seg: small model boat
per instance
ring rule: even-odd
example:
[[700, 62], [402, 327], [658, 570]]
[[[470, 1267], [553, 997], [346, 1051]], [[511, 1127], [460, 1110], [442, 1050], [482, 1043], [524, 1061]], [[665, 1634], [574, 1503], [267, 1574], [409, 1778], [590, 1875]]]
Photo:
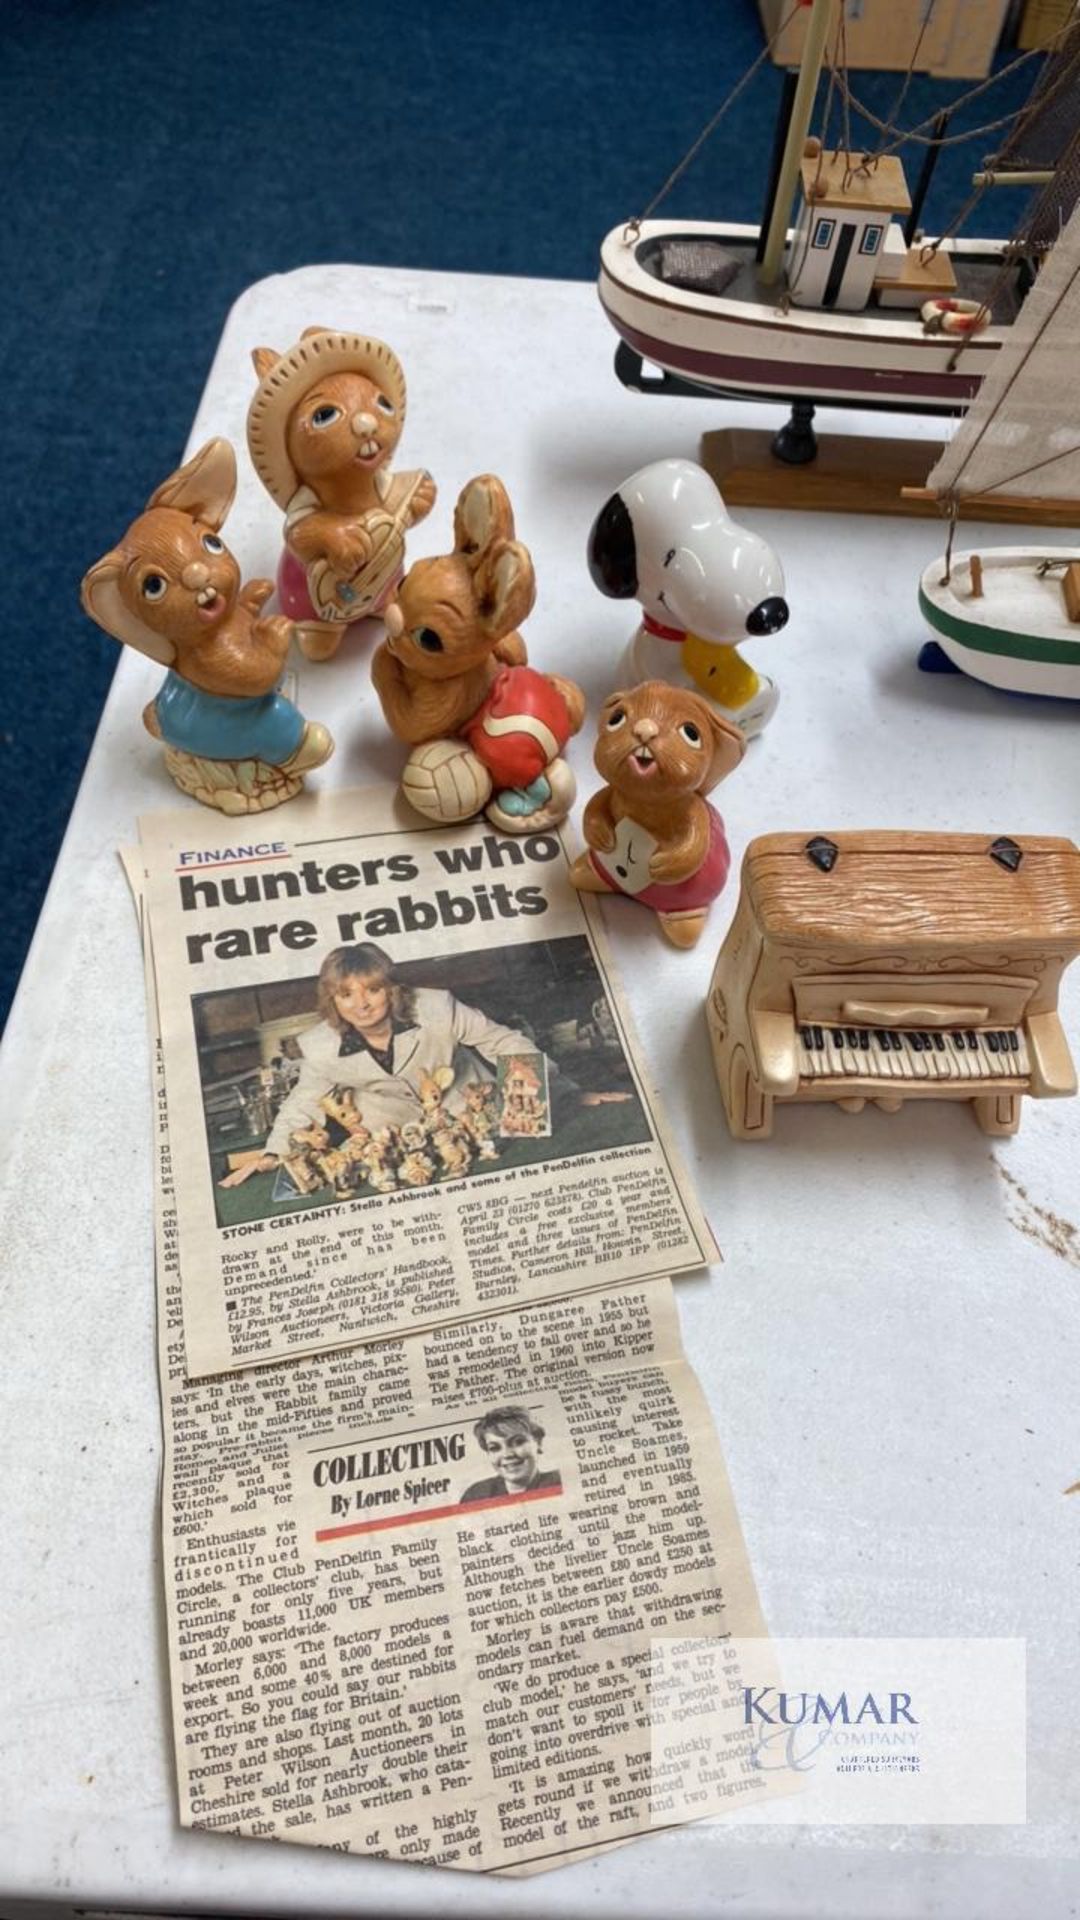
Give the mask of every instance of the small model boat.
[[[813, 460], [817, 446], [809, 423], [816, 403], [956, 414], [977, 396], [1018, 320], [1041, 257], [1053, 244], [1080, 191], [1076, 151], [1077, 99], [1080, 88], [1080, 16], [1059, 30], [1027, 105], [992, 126], [1008, 126], [1000, 149], [974, 177], [975, 193], [942, 236], [928, 240], [918, 223], [940, 146], [979, 136], [988, 126], [948, 136], [949, 110], [904, 131], [875, 117], [852, 93], [844, 65], [844, 10], [833, 0], [805, 0], [811, 9], [800, 71], [787, 79], [762, 227], [650, 217], [768, 51], [737, 82], [710, 124], [641, 216], [614, 228], [603, 242], [599, 280], [600, 304], [621, 338], [615, 357], [617, 375], [631, 390], [780, 398], [792, 403], [792, 418], [772, 448], [785, 463]], [[957, 239], [955, 229], [987, 188], [1005, 184], [1044, 189], [1018, 236], [988, 240]], [[919, 178], [910, 194], [897, 148], [910, 142], [924, 154]], [[831, 73], [819, 139], [808, 135], [823, 63]], [[862, 115], [875, 130], [868, 149], [852, 138], [851, 115]], [[830, 137], [833, 101], [841, 106], [841, 128]], [[1000, 81], [1002, 72], [971, 90], [971, 98]]]
[[[1076, 372], [1077, 342], [1080, 338], [1080, 208], [1062, 232], [980, 392], [929, 475], [925, 491], [949, 512], [953, 530], [963, 510], [978, 518], [980, 502], [1024, 506], [1031, 517], [1080, 522], [1080, 400]], [[954, 553], [952, 532], [946, 553], [923, 573], [918, 602], [937, 639], [919, 655], [919, 665], [932, 672], [948, 663], [995, 687], [1080, 700], [1080, 549], [1038, 546], [991, 548], [981, 553]]]
[[[984, 311], [981, 329], [963, 341], [930, 324], [919, 312], [900, 312], [881, 303], [860, 314], [795, 305], [759, 283], [756, 264], [759, 230], [749, 225], [695, 223], [691, 231], [653, 220], [631, 235], [619, 230], [608, 235], [601, 252], [600, 299], [607, 315], [636, 359], [659, 366], [676, 379], [724, 394], [923, 411], [958, 410], [974, 397], [1005, 336], [1012, 310], [999, 293], [1000, 325]], [[933, 292], [948, 300], [957, 286], [989, 294], [1006, 258], [1007, 242], [947, 241], [937, 257], [936, 278], [911, 266], [905, 249], [895, 264], [891, 238], [885, 242], [883, 269], [893, 268], [898, 291], [907, 279], [907, 304], [919, 310]], [[840, 208], [835, 204], [817, 217], [814, 233], [844, 232]], [[615, 361], [625, 385], [640, 384], [625, 353]], [[874, 224], [901, 238], [884, 207]], [[808, 176], [817, 163], [807, 155]]]
[[1080, 624], [1068, 617], [1068, 581], [1080, 578], [1080, 550], [1005, 547], [979, 554], [954, 553], [948, 580], [944, 577], [941, 557], [925, 570], [919, 588], [919, 607], [936, 636], [921, 652], [919, 663], [926, 671], [958, 670], [999, 689], [1080, 700]]

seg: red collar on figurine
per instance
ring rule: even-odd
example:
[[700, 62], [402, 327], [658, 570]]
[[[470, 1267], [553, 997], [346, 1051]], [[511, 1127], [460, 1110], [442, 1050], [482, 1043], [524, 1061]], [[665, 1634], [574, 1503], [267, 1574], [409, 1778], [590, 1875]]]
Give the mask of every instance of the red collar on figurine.
[[643, 611], [642, 623], [646, 631], [656, 636], [672, 642], [682, 642], [686, 637], [686, 630], [677, 629], [662, 624], [656, 620], [647, 612]]

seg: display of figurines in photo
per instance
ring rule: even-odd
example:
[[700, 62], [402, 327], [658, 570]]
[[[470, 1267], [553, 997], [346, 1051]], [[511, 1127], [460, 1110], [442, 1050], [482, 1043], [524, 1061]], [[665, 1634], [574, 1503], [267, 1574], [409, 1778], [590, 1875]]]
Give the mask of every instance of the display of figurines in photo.
[[402, 777], [402, 793], [418, 812], [443, 824], [466, 820], [483, 813], [504, 832], [525, 833], [548, 828], [565, 818], [575, 798], [575, 779], [562, 755], [567, 740], [581, 727], [585, 698], [573, 681], [530, 668], [518, 626], [533, 606], [536, 582], [529, 552], [516, 538], [512, 508], [504, 486], [495, 476], [481, 475], [464, 486], [455, 508], [453, 553], [414, 562], [383, 611], [387, 637], [373, 656], [372, 680], [390, 730], [411, 750]]
[[594, 762], [606, 784], [588, 800], [582, 827], [588, 848], [572, 865], [570, 878], [579, 890], [627, 895], [655, 912], [666, 937], [677, 947], [693, 947], [702, 933], [711, 903], [724, 888], [731, 861], [722, 818], [704, 797], [739, 764], [747, 747], [744, 733], [697, 693], [654, 680], [611, 695], [601, 708]]
[[260, 382], [248, 412], [248, 447], [257, 475], [285, 515], [284, 546], [277, 581], [281, 608], [296, 624], [300, 648], [312, 660], [334, 656], [349, 625], [379, 614], [405, 569], [405, 533], [430, 513], [436, 498], [435, 482], [426, 470], [391, 471], [390, 463], [401, 437], [406, 414], [406, 384], [399, 359], [384, 342], [355, 333], [312, 326], [285, 353], [259, 346], [251, 355]]
[[168, 668], [164, 685], [142, 714], [147, 730], [163, 743], [167, 769], [179, 788], [199, 801], [234, 816], [273, 808], [300, 793], [305, 774], [330, 758], [334, 742], [325, 726], [308, 720], [280, 688], [293, 625], [286, 617], [259, 617], [274, 588], [268, 579], [241, 584], [240, 567], [220, 536], [236, 490], [236, 461], [231, 443], [219, 438], [211, 440], [158, 488], [117, 545], [92, 567], [81, 584], [82, 607], [107, 633]]
[[650, 464], [623, 482], [602, 508], [588, 536], [588, 565], [594, 582], [607, 597], [637, 600], [643, 616], [630, 642], [622, 671], [628, 684], [657, 677], [701, 692], [724, 718], [739, 725], [748, 738], [763, 730], [779, 700], [775, 681], [758, 672], [738, 651], [743, 642], [777, 633], [789, 620], [781, 562], [763, 537], [731, 519], [717, 485], [703, 468], [685, 459], [670, 458]]
[[[291, 1132], [288, 1151], [280, 1163], [289, 1185], [274, 1198], [307, 1197], [332, 1189], [336, 1198], [351, 1199], [367, 1191], [386, 1193], [405, 1187], [418, 1187], [462, 1177], [477, 1163], [496, 1161], [500, 1152], [496, 1141], [498, 1090], [491, 1081], [470, 1081], [463, 1086], [464, 1107], [453, 1112], [444, 1105], [444, 1094], [453, 1084], [453, 1068], [444, 1067], [422, 1076], [419, 1089], [421, 1117], [397, 1127], [385, 1126], [374, 1131], [366, 1126], [351, 1089], [336, 1086], [318, 1105], [340, 1136], [332, 1143], [331, 1128], [317, 1123]], [[540, 1133], [551, 1129], [537, 1124], [513, 1127], [498, 1126], [498, 1132]], [[517, 1062], [546, 1093], [546, 1084], [526, 1060]]]

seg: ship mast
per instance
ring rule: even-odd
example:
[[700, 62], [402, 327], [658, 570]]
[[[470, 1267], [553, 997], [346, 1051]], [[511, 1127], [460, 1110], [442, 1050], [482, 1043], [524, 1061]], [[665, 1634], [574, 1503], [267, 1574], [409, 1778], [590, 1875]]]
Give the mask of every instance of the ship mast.
[[812, 0], [812, 7], [785, 147], [772, 206], [767, 237], [757, 276], [764, 285], [773, 285], [779, 276], [799, 172], [825, 54], [828, 31], [833, 12], [834, 0]]

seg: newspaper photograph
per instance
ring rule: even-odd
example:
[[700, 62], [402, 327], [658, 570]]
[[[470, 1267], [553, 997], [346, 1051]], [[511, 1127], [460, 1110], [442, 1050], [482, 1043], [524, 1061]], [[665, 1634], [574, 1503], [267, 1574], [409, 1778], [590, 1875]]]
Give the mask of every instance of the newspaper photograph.
[[568, 883], [566, 854], [558, 835], [500, 836], [486, 823], [439, 829], [404, 808], [390, 789], [307, 797], [290, 805], [287, 823], [252, 831], [186, 812], [149, 817], [139, 829], [159, 1005], [174, 1166], [186, 1351], [191, 1378], [393, 1336], [619, 1282], [671, 1275], [710, 1263], [717, 1253], [649, 1087], [596, 915]]

